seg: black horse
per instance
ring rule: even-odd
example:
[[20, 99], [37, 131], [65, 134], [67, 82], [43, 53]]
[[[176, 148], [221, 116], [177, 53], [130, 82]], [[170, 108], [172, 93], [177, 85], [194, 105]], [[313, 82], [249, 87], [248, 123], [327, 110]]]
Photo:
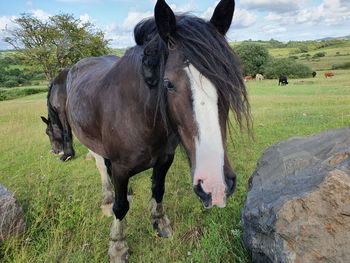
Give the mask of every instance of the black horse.
[[279, 81], [278, 85], [282, 85], [283, 86], [288, 84], [287, 77], [285, 75], [281, 74], [279, 78]]
[[241, 126], [250, 125], [250, 113], [246, 90], [238, 61], [224, 36], [231, 25], [234, 9], [234, 0], [221, 0], [215, 10], [210, 22], [190, 15], [175, 15], [164, 0], [158, 0], [155, 9], [155, 17], [142, 21], [136, 26], [134, 31], [136, 46], [127, 51], [123, 57], [114, 62], [105, 57], [84, 59], [72, 67], [67, 77], [67, 114], [73, 131], [77, 138], [93, 152], [103, 157], [115, 191], [113, 210], [115, 217], [111, 229], [109, 254], [111, 262], [122, 262], [128, 259], [128, 247], [125, 239], [124, 218], [129, 209], [127, 194], [129, 178], [146, 169], [153, 168], [152, 183], [152, 196], [149, 206], [152, 224], [160, 236], [166, 237], [171, 235], [170, 223], [165, 214], [162, 203], [164, 191], [165, 176], [173, 161], [176, 148], [180, 143], [184, 147], [190, 163], [194, 190], [207, 208], [214, 206], [224, 207], [227, 199], [234, 191], [236, 184], [236, 176], [231, 167], [227, 153], [226, 131], [229, 120], [229, 109], [233, 110], [236, 119]]
[[62, 155], [60, 159], [63, 161], [67, 161], [73, 157], [75, 153], [73, 147], [73, 142], [71, 129], [67, 119], [66, 110], [65, 106], [66, 106], [67, 93], [66, 90], [66, 80], [69, 69], [65, 69], [59, 73], [59, 74], [50, 84], [47, 98], [48, 118], [41, 116], [42, 121], [47, 124], [46, 133], [48, 135], [52, 149], [51, 152], [55, 154], [59, 154]]

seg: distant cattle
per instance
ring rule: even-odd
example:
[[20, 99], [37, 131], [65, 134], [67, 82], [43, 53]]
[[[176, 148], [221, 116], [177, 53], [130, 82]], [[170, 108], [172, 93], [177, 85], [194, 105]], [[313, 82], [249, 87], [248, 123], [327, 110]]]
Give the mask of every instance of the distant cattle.
[[283, 75], [280, 75], [279, 80], [279, 81], [278, 85], [282, 85], [283, 86], [288, 84], [287, 77]]
[[256, 75], [255, 79], [261, 81], [259, 80], [264, 80], [264, 76], [261, 74], [256, 74]]
[[326, 78], [330, 78], [334, 76], [335, 75], [331, 72], [325, 72], [324, 75]]
[[249, 75], [247, 76], [245, 76], [244, 79], [245, 82], [252, 80], [253, 80], [253, 77]]
[[314, 70], [312, 73], [313, 78], [315, 78], [317, 74]]

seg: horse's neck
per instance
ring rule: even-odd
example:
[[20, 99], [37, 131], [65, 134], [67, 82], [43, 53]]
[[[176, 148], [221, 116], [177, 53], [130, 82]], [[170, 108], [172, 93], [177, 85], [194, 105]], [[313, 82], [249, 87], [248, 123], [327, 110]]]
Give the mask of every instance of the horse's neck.
[[119, 96], [125, 97], [125, 98], [130, 100], [130, 105], [135, 106], [135, 105], [131, 103], [137, 103], [140, 108], [149, 112], [155, 112], [157, 105], [157, 89], [151, 89], [145, 82], [141, 73], [140, 64], [140, 58], [137, 56], [131, 56], [133, 57], [126, 56], [116, 63], [112, 70], [114, 75], [118, 75], [119, 91]]

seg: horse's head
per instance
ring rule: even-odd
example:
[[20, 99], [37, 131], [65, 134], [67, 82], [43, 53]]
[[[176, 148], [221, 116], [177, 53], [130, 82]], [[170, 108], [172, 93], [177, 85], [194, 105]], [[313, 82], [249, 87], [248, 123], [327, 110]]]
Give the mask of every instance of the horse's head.
[[41, 116], [41, 120], [47, 125], [46, 130], [46, 134], [48, 135], [50, 143], [52, 148], [51, 152], [55, 154], [60, 154], [63, 150], [62, 130], [61, 130], [59, 126], [54, 124], [50, 121], [50, 118], [46, 119], [45, 117]]
[[249, 117], [249, 106], [246, 92], [238, 61], [233, 53], [226, 40], [225, 35], [229, 28], [232, 20], [234, 9], [234, 0], [223, 0], [218, 4], [210, 21], [187, 15], [176, 16], [164, 0], [158, 0], [155, 9], [155, 20], [159, 34], [168, 47], [164, 73], [164, 86], [167, 90], [167, 97], [168, 111], [170, 122], [179, 135], [188, 156], [192, 170], [194, 192], [201, 198], [205, 207], [209, 208], [213, 206], [224, 207], [226, 203], [226, 199], [235, 191], [236, 177], [231, 167], [227, 156], [226, 139], [226, 131], [230, 107], [235, 112], [237, 120], [241, 123], [242, 117]]

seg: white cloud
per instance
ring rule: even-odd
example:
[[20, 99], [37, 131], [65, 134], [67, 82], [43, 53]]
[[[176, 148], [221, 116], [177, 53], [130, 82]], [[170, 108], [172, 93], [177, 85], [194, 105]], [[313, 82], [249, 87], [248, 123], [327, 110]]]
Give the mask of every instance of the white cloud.
[[285, 12], [288, 12], [294, 10], [298, 10], [302, 1], [303, 0], [293, 0], [295, 1], [287, 0], [241, 0], [240, 5], [241, 3], [241, 6], [247, 9], [253, 9], [261, 11]]
[[[246, 28], [251, 26], [255, 24], [256, 20], [256, 16], [252, 13], [244, 9], [236, 8], [233, 18], [233, 20], [231, 28], [235, 29], [240, 28]], [[219, 1], [216, 1], [213, 5], [209, 7], [206, 11], [201, 14], [200, 17], [205, 18], [203, 19], [209, 20], [212, 16], [217, 5]]]
[[84, 14], [79, 16], [79, 19], [81, 20], [81, 24], [82, 23], [92, 22], [92, 21], [91, 17], [87, 14], [86, 13]]
[[265, 18], [266, 21], [279, 23], [277, 24], [281, 25], [310, 25], [308, 26], [314, 25], [333, 26], [342, 24], [350, 22], [350, 1], [340, 0], [325, 0], [321, 4], [315, 7], [304, 8], [300, 10], [279, 14], [272, 12], [269, 13]]
[[47, 20], [51, 15], [48, 13], [40, 9], [31, 9], [29, 13], [33, 15], [36, 18], [43, 21]]
[[125, 31], [132, 31], [136, 24], [142, 20], [149, 17], [153, 16], [153, 12], [129, 12], [126, 18], [122, 24], [122, 28], [121, 29]]
[[238, 28], [246, 28], [251, 26], [255, 24], [256, 20], [256, 16], [252, 13], [244, 9], [237, 9], [233, 18], [232, 30], [233, 29]]
[[262, 27], [262, 31], [267, 34], [273, 34], [271, 35], [285, 32], [288, 30], [284, 27], [269, 25], [267, 25]]
[[13, 48], [2, 40], [8, 36], [7, 30], [11, 30], [15, 28], [16, 26], [14, 22], [13, 22], [16, 17], [17, 16], [4, 16], [0, 17], [0, 50], [9, 49]]

